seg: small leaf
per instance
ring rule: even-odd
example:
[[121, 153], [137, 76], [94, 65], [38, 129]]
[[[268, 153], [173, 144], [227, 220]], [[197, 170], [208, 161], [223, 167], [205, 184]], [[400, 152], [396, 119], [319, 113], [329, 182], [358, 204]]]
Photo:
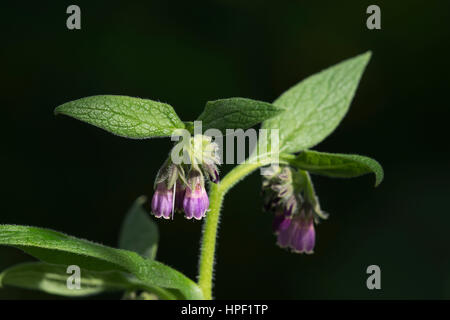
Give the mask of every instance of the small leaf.
[[72, 275], [67, 273], [67, 266], [46, 264], [41, 262], [31, 262], [17, 265], [4, 270], [0, 275], [0, 286], [13, 286], [26, 289], [40, 290], [47, 293], [65, 296], [87, 296], [106, 292], [130, 290], [139, 288], [139, 286], [128, 278], [123, 273], [114, 271], [104, 272], [97, 272], [85, 270], [81, 270], [80, 281], [80, 289], [69, 289], [67, 285], [68, 276]]
[[159, 234], [157, 225], [152, 220], [149, 215], [142, 206], [146, 201], [146, 197], [141, 195], [135, 202], [128, 212], [122, 225], [119, 240], [119, 247], [123, 249], [134, 251], [138, 253], [145, 258], [154, 259], [156, 255], [158, 244]]
[[47, 229], [33, 227], [13, 225], [0, 225], [0, 245], [4, 245], [16, 247], [46, 263], [65, 265], [77, 265], [82, 269], [97, 271], [120, 271], [130, 273], [146, 285], [170, 289], [177, 289], [186, 299], [203, 299], [202, 292], [198, 285], [181, 273], [159, 262], [143, 258], [134, 252], [121, 249], [116, 249], [66, 235], [62, 233]]
[[203, 112], [197, 119], [202, 121], [202, 126], [204, 130], [212, 128], [218, 129], [225, 133], [225, 129], [246, 129], [281, 113], [284, 109], [275, 106], [269, 103], [245, 98], [229, 98], [206, 102], [207, 103]]
[[347, 112], [354, 95], [362, 74], [372, 54], [368, 52], [342, 62], [323, 71], [307, 78], [294, 86], [281, 95], [273, 104], [287, 110], [279, 115], [264, 122], [263, 129], [279, 129], [279, 135], [280, 151], [292, 153], [310, 148], [319, 143], [333, 132]]
[[184, 129], [184, 124], [179, 118], [172, 107], [167, 104], [150, 100], [124, 96], [108, 95], [99, 95], [78, 99], [59, 106], [55, 109], [55, 114], [64, 114], [96, 126], [116, 135], [129, 138], [142, 139], [156, 137], [170, 136], [175, 129]]
[[382, 182], [384, 175], [382, 166], [375, 160], [368, 157], [358, 155], [346, 154], [336, 154], [326, 153], [308, 150], [306, 150], [297, 155], [298, 156], [287, 155], [287, 159], [290, 164], [300, 169], [308, 171], [311, 173], [334, 177], [348, 178], [360, 176], [369, 173], [374, 173], [376, 179], [375, 186], [378, 186]]

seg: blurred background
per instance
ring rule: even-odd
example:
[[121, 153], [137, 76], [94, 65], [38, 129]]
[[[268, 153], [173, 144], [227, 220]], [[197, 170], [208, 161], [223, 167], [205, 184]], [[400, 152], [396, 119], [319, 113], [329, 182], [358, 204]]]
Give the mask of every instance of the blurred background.
[[[53, 115], [53, 109], [64, 102], [96, 94], [119, 94], [153, 99], [171, 104], [184, 121], [195, 120], [208, 100], [238, 96], [272, 102], [286, 89], [306, 77], [345, 59], [369, 50], [373, 53], [349, 112], [337, 130], [315, 149], [322, 151], [361, 154], [376, 158], [385, 168], [385, 181], [375, 189], [373, 175], [347, 180], [313, 177], [323, 208], [331, 217], [317, 227], [317, 243], [314, 255], [308, 256], [290, 253], [277, 247], [271, 230], [272, 216], [261, 211], [260, 176], [255, 172], [229, 193], [225, 201], [218, 243], [215, 294], [217, 299], [431, 299], [450, 298], [449, 210], [450, 170], [447, 135], [449, 114], [448, 95], [449, 18], [450, 4], [443, 1], [317, 1], [313, 2], [279, 1], [260, 3], [237, 1], [177, 2], [173, 1], [121, 2], [97, 1], [39, 1], [31, 3], [11, 2], [2, 5], [1, 29], [3, 33], [1, 44], [2, 170], [0, 224], [23, 224], [50, 228], [115, 247], [121, 223], [128, 208], [139, 195], [151, 196], [154, 176], [170, 150], [170, 139], [127, 140], [67, 117]], [[160, 243], [157, 258], [195, 279], [202, 222], [186, 221], [179, 214], [174, 221], [159, 221]], [[31, 291], [7, 288], [0, 290], [0, 299], [53, 299], [58, 297]], [[34, 259], [15, 249], [0, 247], [0, 270], [17, 263]], [[70, 32], [66, 27], [66, 9], [71, 3], [81, 7], [82, 30]], [[381, 290], [368, 290], [366, 269], [371, 263], [381, 267]], [[381, 30], [368, 30], [366, 9], [372, 3], [381, 7]], [[109, 294], [93, 298], [119, 298], [121, 294]]]

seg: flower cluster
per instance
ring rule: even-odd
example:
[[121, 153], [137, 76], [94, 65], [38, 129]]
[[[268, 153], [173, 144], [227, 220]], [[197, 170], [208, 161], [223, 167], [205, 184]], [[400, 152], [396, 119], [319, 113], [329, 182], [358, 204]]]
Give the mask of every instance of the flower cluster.
[[317, 198], [314, 194], [308, 175], [304, 172], [300, 172], [287, 166], [282, 167], [273, 167], [264, 178], [263, 183], [264, 205], [264, 210], [275, 214], [273, 225], [273, 230], [277, 237], [277, 244], [283, 248], [290, 248], [293, 252], [310, 254], [313, 253], [315, 242], [315, 231], [314, 224], [317, 223], [319, 218], [326, 218], [326, 214], [321, 211]]
[[183, 155], [186, 154], [187, 161], [176, 165], [169, 157], [163, 165], [157, 175], [155, 182], [155, 192], [152, 199], [152, 213], [158, 218], [162, 217], [166, 219], [173, 218], [174, 211], [184, 212], [187, 219], [194, 219], [199, 220], [206, 216], [206, 213], [209, 207], [209, 201], [205, 186], [205, 180], [207, 179], [215, 183], [219, 183], [219, 173], [217, 165], [221, 162], [217, 154], [218, 146], [216, 143], [212, 142], [210, 137], [198, 135], [191, 138], [183, 147]]

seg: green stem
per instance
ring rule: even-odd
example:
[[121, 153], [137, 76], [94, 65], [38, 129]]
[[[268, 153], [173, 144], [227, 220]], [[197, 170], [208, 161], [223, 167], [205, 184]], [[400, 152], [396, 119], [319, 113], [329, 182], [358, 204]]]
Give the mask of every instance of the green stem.
[[203, 231], [203, 237], [201, 242], [198, 283], [203, 292], [205, 299], [210, 300], [212, 299], [212, 286], [214, 262], [217, 232], [220, 216], [220, 211], [224, 197], [228, 190], [234, 186], [238, 182], [253, 171], [266, 164], [261, 162], [249, 163], [245, 162], [237, 166], [225, 176], [219, 184], [211, 183], [210, 194], [209, 192], [210, 209], [207, 215]]

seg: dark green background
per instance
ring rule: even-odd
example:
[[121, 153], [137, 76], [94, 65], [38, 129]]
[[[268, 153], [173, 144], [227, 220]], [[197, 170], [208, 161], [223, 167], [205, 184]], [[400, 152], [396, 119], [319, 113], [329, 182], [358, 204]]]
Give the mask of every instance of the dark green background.
[[[385, 168], [385, 182], [378, 188], [373, 188], [374, 178], [369, 176], [348, 180], [313, 177], [324, 210], [331, 213], [329, 220], [318, 226], [315, 254], [311, 256], [292, 254], [278, 248], [271, 232], [271, 215], [261, 212], [260, 177], [255, 173], [232, 190], [226, 198], [218, 243], [215, 291], [216, 298], [334, 299], [373, 298], [450, 298], [449, 210], [448, 109], [449, 3], [444, 1], [330, 1], [288, 2], [218, 1], [198, 2], [150, 1], [146, 3], [67, 1], [36, 3], [1, 5], [1, 97], [2, 165], [0, 223], [22, 224], [46, 227], [113, 246], [117, 245], [117, 235], [126, 210], [140, 194], [151, 196], [153, 180], [170, 147], [168, 139], [138, 141], [120, 138], [72, 119], [53, 115], [54, 107], [71, 100], [95, 94], [120, 94], [155, 99], [171, 104], [184, 121], [192, 120], [201, 112], [206, 100], [236, 96], [271, 101], [296, 82], [337, 62], [369, 50], [373, 53], [349, 113], [335, 132], [316, 148], [321, 151], [362, 154], [377, 158]], [[177, 217], [174, 221], [158, 221], [161, 235], [158, 259], [196, 278], [201, 223]], [[16, 249], [0, 247], [0, 269], [32, 259]], [[382, 291], [369, 291], [366, 287], [366, 267], [372, 264], [380, 265], [382, 273]], [[382, 30], [370, 31], [365, 26], [367, 5], [379, 4], [382, 12]], [[66, 7], [78, 3], [82, 12], [82, 31], [66, 30]], [[8, 288], [0, 290], [0, 298], [55, 298], [42, 293]]]

